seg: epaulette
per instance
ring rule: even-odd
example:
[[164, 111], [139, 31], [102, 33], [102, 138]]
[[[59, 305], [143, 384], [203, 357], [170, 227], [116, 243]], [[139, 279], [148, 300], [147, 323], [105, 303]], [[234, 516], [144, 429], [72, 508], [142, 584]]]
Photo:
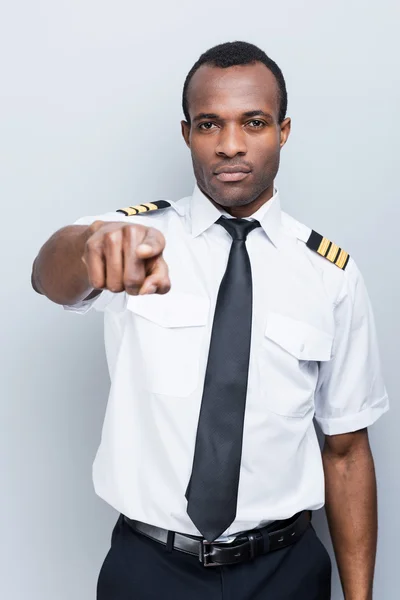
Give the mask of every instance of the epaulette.
[[306, 243], [307, 247], [316, 252], [334, 264], [341, 269], [345, 270], [351, 256], [344, 250], [313, 230], [307, 242]]
[[126, 216], [133, 216], [139, 214], [167, 208], [171, 206], [170, 202], [164, 200], [160, 200], [154, 202], [142, 204], [134, 206], [127, 207], [122, 209], [117, 209], [119, 210], [115, 211], [121, 213]]

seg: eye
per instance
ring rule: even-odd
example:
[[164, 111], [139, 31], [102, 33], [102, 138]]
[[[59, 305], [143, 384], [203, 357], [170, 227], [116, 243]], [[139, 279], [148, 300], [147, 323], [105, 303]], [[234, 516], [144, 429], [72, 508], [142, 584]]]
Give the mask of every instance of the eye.
[[201, 130], [208, 131], [212, 129], [212, 128], [216, 126], [211, 122], [203, 122], [198, 125], [198, 128]]
[[265, 126], [266, 125], [263, 121], [259, 120], [253, 120], [248, 123], [252, 128], [261, 128]]

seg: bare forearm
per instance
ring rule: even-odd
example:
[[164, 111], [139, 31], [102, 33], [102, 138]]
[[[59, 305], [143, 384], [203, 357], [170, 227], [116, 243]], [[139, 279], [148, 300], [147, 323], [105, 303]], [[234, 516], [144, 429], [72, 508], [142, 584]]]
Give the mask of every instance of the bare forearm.
[[69, 226], [56, 232], [42, 247], [34, 263], [32, 273], [32, 286], [39, 293], [43, 294], [53, 301], [59, 304], [74, 304], [91, 293], [93, 289], [89, 281], [86, 267], [82, 260], [86, 241], [89, 235], [89, 227], [80, 226]]
[[375, 473], [373, 460], [368, 442], [368, 438], [364, 436], [364, 441], [347, 452], [341, 455], [331, 451], [327, 445], [324, 449], [323, 457], [326, 481], [326, 506], [329, 525], [339, 570], [346, 600], [371, 600], [376, 551], [377, 535], [377, 506]]

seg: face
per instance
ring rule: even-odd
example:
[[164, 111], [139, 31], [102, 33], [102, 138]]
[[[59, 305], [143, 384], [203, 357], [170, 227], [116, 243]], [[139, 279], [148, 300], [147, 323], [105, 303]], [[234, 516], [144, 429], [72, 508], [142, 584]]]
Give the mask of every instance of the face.
[[199, 187], [211, 200], [233, 213], [235, 209], [246, 217], [273, 196], [273, 183], [279, 167], [280, 151], [289, 136], [290, 128], [290, 118], [279, 124], [278, 86], [274, 76], [261, 62], [249, 65], [231, 67], [225, 69], [204, 65], [194, 74], [189, 87], [188, 100], [191, 123], [182, 122], [182, 133], [191, 153], [195, 176]]

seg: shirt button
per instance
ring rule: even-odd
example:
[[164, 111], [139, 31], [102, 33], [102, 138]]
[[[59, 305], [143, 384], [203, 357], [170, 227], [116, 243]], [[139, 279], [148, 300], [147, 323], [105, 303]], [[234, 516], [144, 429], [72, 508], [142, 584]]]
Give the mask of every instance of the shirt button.
[[305, 349], [305, 344], [301, 344], [300, 348], [300, 352], [303, 353]]

